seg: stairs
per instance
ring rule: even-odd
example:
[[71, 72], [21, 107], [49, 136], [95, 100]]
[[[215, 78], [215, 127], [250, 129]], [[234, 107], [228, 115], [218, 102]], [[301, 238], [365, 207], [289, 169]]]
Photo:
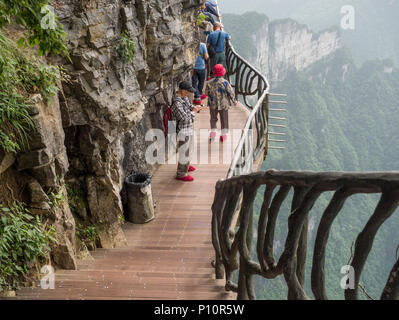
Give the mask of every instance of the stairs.
[[[71, 271], [63, 270], [56, 273], [56, 290], [24, 289], [18, 294], [18, 298], [29, 299], [117, 299], [158, 299], [188, 299], [192, 300], [225, 299], [233, 298], [232, 294], [224, 293], [224, 280], [214, 280], [213, 268], [205, 260], [201, 262], [199, 258], [189, 256], [203, 254], [204, 250], [189, 251], [178, 249], [174, 251], [153, 249], [144, 249], [133, 252], [131, 247], [124, 249], [106, 250], [100, 249], [93, 254], [95, 261], [87, 263], [80, 262], [78, 271]], [[161, 269], [159, 266], [160, 262], [165, 265]], [[182, 254], [186, 258], [181, 258]]]

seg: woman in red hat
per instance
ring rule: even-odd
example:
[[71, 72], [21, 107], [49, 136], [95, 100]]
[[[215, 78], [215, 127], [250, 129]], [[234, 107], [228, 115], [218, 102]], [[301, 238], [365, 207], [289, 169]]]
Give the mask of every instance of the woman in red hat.
[[227, 73], [224, 67], [221, 63], [214, 66], [213, 75], [216, 77], [207, 83], [206, 94], [208, 97], [208, 104], [210, 111], [211, 121], [211, 127], [210, 140], [214, 141], [216, 137], [218, 117], [220, 114], [221, 126], [221, 134], [220, 139], [222, 142], [226, 141], [229, 129], [228, 118], [228, 111], [232, 104], [237, 105], [238, 103], [233, 89], [230, 83], [222, 77]]

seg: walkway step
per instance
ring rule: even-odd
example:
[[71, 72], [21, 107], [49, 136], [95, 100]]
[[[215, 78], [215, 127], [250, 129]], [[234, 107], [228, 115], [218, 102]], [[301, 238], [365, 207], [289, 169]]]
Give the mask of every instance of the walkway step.
[[[64, 288], [66, 289], [58, 289], [56, 294], [50, 292], [46, 293], [42, 293], [42, 291], [24, 289], [22, 293], [24, 299], [34, 299], [57, 300], [63, 299], [64, 300], [85, 300], [102, 299], [113, 300], [130, 299], [134, 300], [139, 299], [167, 300], [171, 299], [184, 300], [223, 300], [234, 299], [234, 295], [230, 293], [210, 292], [181, 292], [175, 291], [151, 290], [146, 289], [141, 291], [137, 291], [132, 289], [104, 289], [100, 290], [88, 288], [76, 288], [70, 289]], [[22, 297], [20, 294], [17, 298]]]

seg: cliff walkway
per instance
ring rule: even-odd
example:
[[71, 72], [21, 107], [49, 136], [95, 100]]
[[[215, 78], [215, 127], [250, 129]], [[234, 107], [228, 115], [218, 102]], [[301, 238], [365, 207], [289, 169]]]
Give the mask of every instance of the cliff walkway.
[[[194, 183], [183, 183], [175, 180], [176, 164], [167, 164], [160, 166], [153, 176], [152, 185], [154, 199], [157, 205], [156, 212], [156, 219], [145, 225], [125, 224], [124, 229], [128, 242], [128, 247], [116, 249], [98, 249], [92, 253], [93, 260], [79, 262], [78, 270], [58, 270], [55, 275], [55, 289], [44, 290], [40, 288], [40, 284], [33, 288], [25, 288], [17, 292], [17, 299], [198, 299], [205, 300], [216, 299], [221, 300], [238, 298], [235, 292], [225, 290], [225, 280], [216, 280], [214, 264], [215, 253], [212, 241], [212, 205], [215, 193], [215, 186], [218, 180], [249, 170], [258, 170], [269, 146], [269, 140], [267, 135], [270, 97], [267, 80], [262, 76], [248, 63], [237, 55], [229, 43], [227, 54], [227, 76], [233, 84], [236, 92], [242, 103], [232, 108], [229, 114], [230, 127], [234, 132], [224, 144], [217, 142], [209, 144], [210, 115], [206, 107], [196, 118], [196, 129], [197, 137], [201, 137], [197, 146], [198, 161], [192, 162], [198, 169], [192, 174], [195, 178]], [[247, 159], [255, 154], [259, 161], [253, 163]], [[238, 153], [245, 159], [242, 163], [238, 161]], [[204, 151], [200, 148], [208, 148], [204, 158]], [[241, 165], [234, 169], [231, 164]], [[276, 112], [286, 111], [282, 109], [275, 109]], [[250, 105], [253, 100], [257, 105]], [[245, 148], [248, 143], [250, 148]], [[274, 133], [280, 135], [284, 133]]]
[[[157, 204], [156, 219], [145, 225], [125, 224], [124, 229], [128, 242], [128, 247], [116, 249], [98, 249], [92, 253], [94, 261], [80, 261], [77, 271], [61, 270], [57, 271], [55, 277], [55, 290], [44, 290], [40, 288], [26, 288], [18, 292], [17, 299], [199, 299], [203, 300], [216, 299], [235, 299], [237, 294], [225, 292], [223, 280], [215, 281], [214, 270], [210, 262], [215, 259], [211, 239], [211, 222], [212, 216], [211, 207], [214, 196], [215, 185], [218, 180], [225, 177], [229, 168], [229, 164], [218, 163], [214, 164], [195, 164], [197, 171], [192, 174], [196, 180], [192, 183], [183, 183], [175, 180], [176, 164], [164, 164], [154, 173], [152, 185], [154, 198]], [[231, 128], [243, 128], [249, 113], [241, 106], [232, 109], [232, 110], [230, 114]], [[209, 113], [206, 107], [197, 117], [196, 124], [197, 131], [210, 128]], [[209, 150], [209, 162], [219, 162], [218, 157], [223, 158], [223, 148], [216, 141]], [[210, 146], [206, 139], [205, 146]]]

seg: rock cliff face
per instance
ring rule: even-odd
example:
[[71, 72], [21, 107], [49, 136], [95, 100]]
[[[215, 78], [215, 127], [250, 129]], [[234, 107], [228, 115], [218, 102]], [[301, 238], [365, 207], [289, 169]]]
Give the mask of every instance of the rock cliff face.
[[[56, 242], [52, 247], [52, 259], [56, 266], [72, 269], [76, 267], [75, 232], [75, 222], [67, 201], [60, 200], [68, 195], [64, 183], [64, 177], [69, 167], [66, 149], [64, 144], [65, 136], [63, 128], [58, 96], [53, 97], [50, 102], [44, 102], [40, 94], [31, 97], [33, 104], [31, 115], [36, 129], [30, 140], [30, 148], [28, 152], [20, 153], [15, 157], [0, 151], [0, 202], [10, 206], [14, 200], [25, 202], [33, 215], [44, 215], [56, 231]], [[51, 205], [54, 201], [49, 194], [57, 195], [61, 197], [58, 205]]]
[[266, 23], [252, 35], [252, 40], [256, 47], [249, 58], [249, 60], [267, 75], [272, 87], [276, 86], [278, 82], [284, 80], [290, 70], [302, 71], [314, 63], [333, 53], [342, 47], [340, 35], [337, 29], [326, 30], [316, 34], [309, 30], [307, 26], [302, 25], [291, 19], [285, 19], [283, 20], [277, 20], [270, 23]]
[[[70, 209], [71, 199], [67, 200], [67, 187], [80, 191], [83, 203], [75, 213], [79, 219], [95, 224], [99, 232], [100, 245], [105, 248], [123, 246], [126, 242], [121, 226], [123, 214], [123, 182], [127, 174], [133, 170], [150, 171], [154, 169], [145, 162], [146, 141], [144, 136], [150, 128], [162, 128], [162, 116], [179, 82], [190, 76], [190, 72], [196, 58], [199, 44], [196, 26], [196, 16], [202, 0], [65, 0], [56, 2], [56, 12], [68, 35], [71, 62], [55, 56], [51, 62], [63, 65], [72, 80], [62, 84], [60, 94], [46, 105], [38, 95], [32, 113], [37, 131], [32, 140], [31, 150], [16, 157], [0, 153], [0, 201], [6, 203], [11, 197], [26, 202], [33, 213], [39, 214], [52, 212], [50, 219], [60, 237], [52, 251], [54, 263], [63, 268], [76, 268], [75, 221]], [[134, 63], [123, 62], [118, 52], [118, 45], [121, 35], [126, 30], [135, 44]], [[53, 189], [62, 194], [66, 199], [56, 210], [50, 210], [48, 192]]]
[[[70, 50], [73, 63], [67, 66], [68, 72], [73, 78], [72, 82], [64, 85], [65, 99], [60, 103], [66, 136], [66, 144], [71, 167], [68, 176], [70, 183], [78, 186], [86, 194], [88, 218], [98, 226], [101, 246], [107, 248], [124, 245], [126, 241], [121, 228], [120, 217], [124, 215], [121, 194], [125, 177], [132, 169], [148, 171], [152, 169], [145, 162], [145, 134], [149, 128], [161, 128], [161, 121], [164, 108], [171, 100], [173, 92], [180, 81], [187, 77], [196, 57], [199, 44], [197, 40], [195, 18], [201, 0], [156, 0], [114, 1], [98, 0], [96, 1], [68, 1], [58, 9], [59, 16], [67, 31], [71, 46]], [[128, 31], [135, 44], [134, 60], [132, 64], [124, 63], [120, 58], [117, 51], [118, 41], [123, 31]]]

